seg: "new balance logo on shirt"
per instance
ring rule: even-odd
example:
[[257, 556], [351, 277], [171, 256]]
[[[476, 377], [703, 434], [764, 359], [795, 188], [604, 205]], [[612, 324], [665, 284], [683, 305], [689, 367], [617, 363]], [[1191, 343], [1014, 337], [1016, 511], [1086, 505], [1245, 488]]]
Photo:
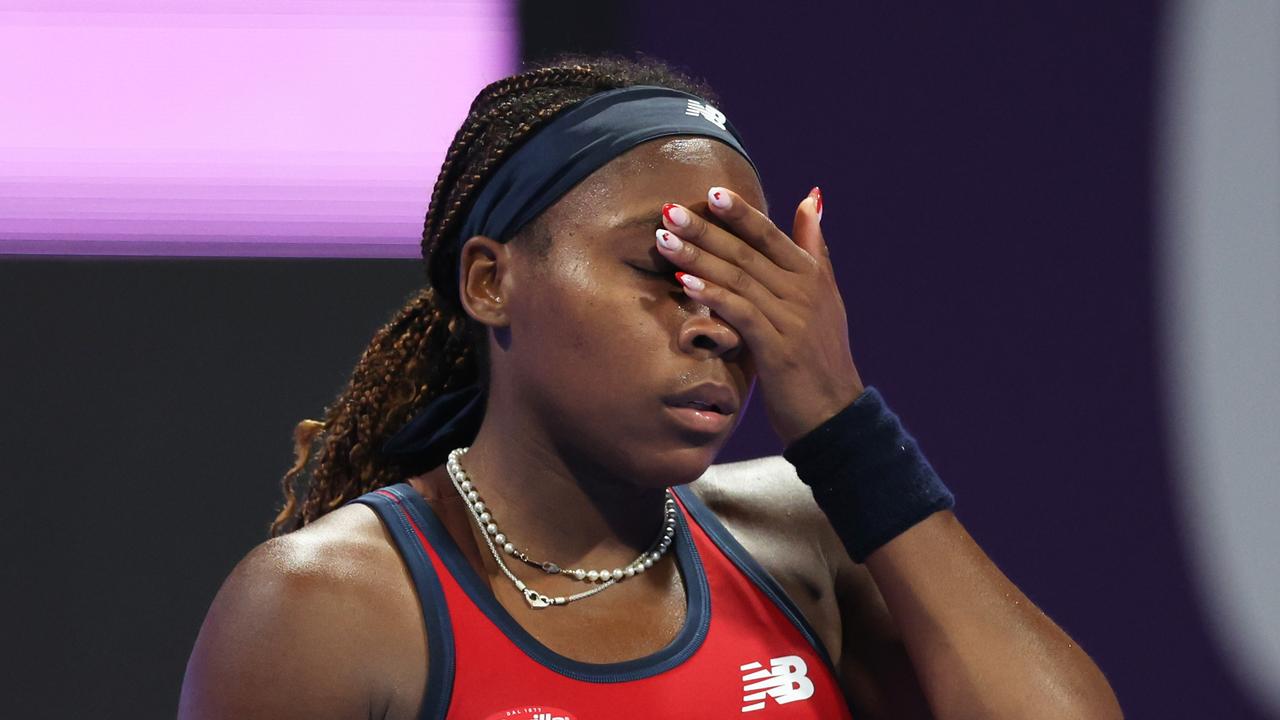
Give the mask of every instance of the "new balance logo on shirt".
[[807, 675], [807, 665], [802, 658], [793, 655], [770, 659], [770, 668], [765, 668], [760, 662], [752, 662], [741, 666], [743, 689], [743, 702], [742, 713], [763, 710], [769, 697], [779, 705], [809, 699], [814, 693], [814, 685]]
[[708, 104], [704, 104], [695, 100], [689, 100], [685, 115], [691, 116], [700, 116], [720, 129], [725, 130], [725, 126], [726, 116], [712, 105]]

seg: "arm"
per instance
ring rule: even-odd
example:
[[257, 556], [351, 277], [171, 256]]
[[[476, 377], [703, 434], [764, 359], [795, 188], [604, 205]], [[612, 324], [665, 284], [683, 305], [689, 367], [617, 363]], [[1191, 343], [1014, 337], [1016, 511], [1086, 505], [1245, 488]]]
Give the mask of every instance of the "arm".
[[933, 514], [871, 554], [865, 562], [901, 632], [908, 652], [937, 718], [1118, 718], [1123, 716], [1113, 691], [1101, 672], [1080, 646], [1031, 602], [992, 562], [949, 510]]
[[[823, 198], [816, 186], [798, 205], [790, 238], [766, 216], [730, 189], [712, 187], [707, 208], [721, 224], [710, 223], [695, 213], [664, 214], [664, 227], [685, 241], [679, 250], [661, 249], [678, 267], [704, 280], [684, 293], [713, 310], [737, 330], [753, 353], [766, 416], [788, 450], [782, 455], [796, 467], [854, 560], [865, 561], [899, 629], [932, 711], [938, 718], [1020, 718], [1119, 717], [1120, 711], [1112, 691], [1094, 663], [1000, 573], [949, 513], [950, 496], [906, 438], [895, 433], [896, 417], [863, 412], [865, 422], [840, 422], [864, 392], [850, 349], [848, 321], [821, 226]], [[847, 621], [857, 623], [862, 619], [855, 611]]]
[[343, 575], [333, 557], [334, 548], [323, 548], [296, 533], [268, 541], [254, 549], [235, 568], [218, 593], [200, 631], [184, 677], [178, 715], [183, 720], [226, 718], [320, 719], [372, 717], [374, 686], [369, 667], [376, 667], [366, 647], [368, 634], [361, 631], [360, 619], [370, 611], [368, 596], [355, 578]]
[[[871, 397], [860, 397], [860, 408], [849, 407], [791, 446], [786, 454], [809, 485], [847, 552], [840, 552], [835, 574], [845, 632], [847, 667], [842, 669], [854, 688], [865, 687], [858, 700], [888, 716], [923, 716], [918, 709], [910, 712], [912, 684], [917, 681], [936, 718], [1113, 718], [1122, 716], [1115, 696], [1099, 669], [1082, 650], [1001, 573], [950, 512], [946, 488], [930, 489], [932, 471], [887, 408], [872, 409]], [[875, 503], [888, 504], [891, 516], [901, 516], [906, 531], [869, 541], [862, 525], [852, 525], [848, 518], [876, 512]], [[896, 486], [876, 486], [877, 482], [901, 480], [920, 511], [913, 517], [883, 498]], [[915, 674], [904, 667], [893, 641], [899, 636]], [[856, 565], [850, 555], [864, 559], [865, 565]]]
[[856, 717], [871, 720], [933, 720], [927, 699], [900, 630], [875, 582], [865, 566], [854, 563], [836, 539], [826, 552], [832, 565], [835, 596], [841, 624], [841, 650], [837, 667], [842, 687]]

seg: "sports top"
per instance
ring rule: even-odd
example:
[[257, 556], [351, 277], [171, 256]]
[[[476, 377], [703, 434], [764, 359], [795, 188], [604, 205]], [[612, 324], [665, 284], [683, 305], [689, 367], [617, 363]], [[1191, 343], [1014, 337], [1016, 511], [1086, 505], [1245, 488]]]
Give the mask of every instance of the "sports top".
[[351, 501], [370, 506], [386, 525], [413, 579], [425, 618], [429, 659], [427, 685], [420, 717], [477, 720], [554, 720], [724, 718], [806, 718], [832, 720], [851, 717], [823, 645], [791, 600], [692, 492], [683, 487], [675, 488], [678, 510], [673, 553], [686, 590], [687, 608], [684, 626], [668, 646], [645, 657], [622, 662], [599, 664], [579, 662], [550, 650], [525, 631], [497, 601], [487, 582], [479, 576], [421, 495], [406, 482], [375, 490]]

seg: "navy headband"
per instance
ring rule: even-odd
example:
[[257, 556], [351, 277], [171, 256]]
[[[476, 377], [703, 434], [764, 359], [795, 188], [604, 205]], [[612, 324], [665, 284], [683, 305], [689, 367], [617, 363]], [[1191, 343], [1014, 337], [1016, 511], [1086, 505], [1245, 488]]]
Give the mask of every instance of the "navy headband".
[[[520, 229], [593, 172], [626, 151], [646, 141], [665, 136], [688, 135], [709, 137], [724, 142], [743, 156], [760, 175], [742, 145], [740, 136], [721, 112], [697, 96], [665, 87], [642, 85], [604, 91], [590, 96], [551, 119], [503, 162], [480, 191], [457, 237], [458, 245], [479, 234], [506, 243]], [[398, 463], [409, 474], [421, 473], [443, 463], [451, 449], [472, 443], [485, 413], [486, 395], [477, 382], [439, 395], [382, 446], [382, 454]]]
[[536, 132], [503, 163], [480, 191], [457, 237], [459, 244], [478, 234], [506, 243], [516, 232], [596, 170], [628, 150], [648, 140], [671, 135], [690, 135], [710, 137], [728, 144], [754, 166], [736, 130], [721, 112], [695, 95], [660, 86], [641, 85], [610, 90], [595, 94], [558, 115]]

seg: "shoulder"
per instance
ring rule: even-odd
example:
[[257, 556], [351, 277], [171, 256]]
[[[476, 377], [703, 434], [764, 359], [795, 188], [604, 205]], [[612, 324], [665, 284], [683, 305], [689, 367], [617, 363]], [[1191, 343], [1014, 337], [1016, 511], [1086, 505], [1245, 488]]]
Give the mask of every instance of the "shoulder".
[[[185, 718], [246, 716], [297, 717], [342, 717], [384, 711], [391, 699], [381, 694], [381, 685], [394, 679], [395, 664], [416, 655], [414, 644], [403, 639], [421, 634], [421, 615], [406, 571], [380, 521], [370, 508], [353, 504], [337, 509], [304, 528], [267, 541], [252, 549], [236, 566], [221, 587], [205, 619], [189, 661], [181, 695], [180, 715]], [[424, 641], [420, 653], [409, 666], [423, 665]]]
[[780, 455], [713, 466], [690, 487], [783, 587], [804, 614], [827, 647], [846, 694], [866, 717], [925, 717], [927, 712], [918, 709], [921, 694], [899, 631], [878, 588], [866, 567], [853, 561], [808, 487], [800, 480], [794, 466]]
[[808, 487], [800, 480], [793, 465], [780, 455], [776, 455], [713, 465], [689, 488], [712, 510], [742, 513], [781, 513], [821, 514]]
[[838, 657], [840, 620], [836, 599], [835, 579], [847, 555], [808, 487], [799, 478], [794, 467], [783, 456], [769, 456], [750, 460], [714, 465], [689, 487], [734, 537], [778, 583], [804, 614], [826, 645], [832, 658]]
[[766, 533], [771, 541], [777, 542], [785, 538], [796, 544], [825, 555], [834, 536], [826, 517], [816, 503], [810, 489], [800, 480], [793, 465], [780, 455], [714, 465], [689, 488], [736, 535]]

